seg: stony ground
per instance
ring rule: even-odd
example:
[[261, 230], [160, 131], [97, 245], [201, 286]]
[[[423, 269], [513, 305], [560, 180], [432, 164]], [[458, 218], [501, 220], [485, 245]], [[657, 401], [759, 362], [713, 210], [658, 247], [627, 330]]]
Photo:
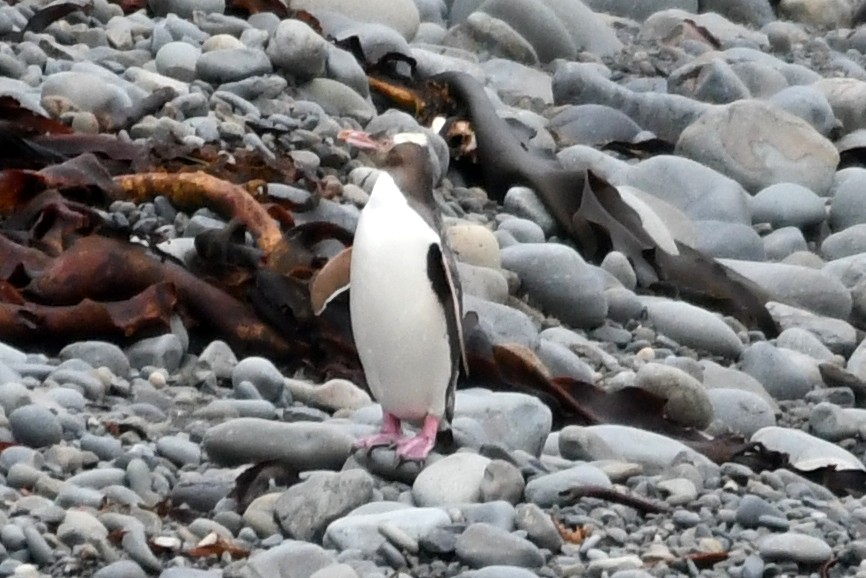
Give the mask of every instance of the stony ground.
[[[499, 111], [536, 148], [555, 154], [565, 168], [590, 168], [618, 187], [660, 246], [676, 250], [673, 239], [696, 248], [759, 285], [770, 298], [767, 307], [783, 331], [774, 339], [708, 309], [644, 292], [626, 255], [612, 251], [599, 266], [590, 264], [559, 232], [532, 189], [513, 187], [500, 206], [441, 162], [440, 203], [470, 309], [491, 342], [531, 347], [551, 374], [590, 381], [611, 392], [634, 385], [667, 397], [667, 419], [715, 435], [733, 432], [788, 455], [793, 467], [755, 471], [739, 463], [717, 464], [673, 438], [622, 425], [554, 426], [552, 411], [534, 396], [490, 391], [477, 382], [458, 392], [454, 428], [458, 453], [432, 456], [424, 468], [395, 462], [391, 452], [353, 453], [352, 441], [377, 429], [382, 411], [359, 386], [340, 378], [318, 384], [307, 374], [284, 374], [279, 360], [239, 356], [221, 340], [201, 346], [183, 328], [121, 348], [105, 341], [78, 341], [49, 356], [6, 339], [0, 348], [0, 509], [0, 576], [375, 578], [398, 576], [475, 578], [705, 576], [866, 576], [866, 505], [858, 495], [836, 494], [803, 472], [822, 467], [864, 471], [866, 350], [860, 329], [866, 320], [866, 171], [859, 164], [866, 123], [866, 34], [850, 0], [641, 0], [414, 0], [305, 0], [292, 5], [313, 11], [324, 29], [264, 12], [245, 18], [227, 15], [224, 0], [155, 0], [130, 14], [105, 0], [96, 0], [41, 30], [24, 29], [45, 2], [0, 3], [0, 94], [84, 132], [118, 133], [123, 139], [243, 147], [293, 159], [296, 167], [339, 183], [339, 195], [296, 217], [298, 222], [324, 220], [353, 229], [372, 183], [362, 158], [335, 137], [343, 127], [386, 132], [419, 128], [409, 115], [374, 108], [363, 69], [352, 54], [330, 42], [356, 36], [370, 60], [393, 51], [413, 56], [420, 77], [448, 70], [464, 70], [484, 82]], [[225, 218], [206, 209], [187, 214], [160, 197], [152, 203], [115, 202], [107, 213], [139, 234], [160, 233], [168, 253], [188, 258], [193, 235], [225, 226]], [[648, 145], [673, 149], [639, 161], [604, 147], [611, 142]], [[311, 194], [299, 186], [271, 183], [270, 191], [300, 201]], [[151, 111], [144, 103], [161, 88], [170, 98]], [[259, 122], [284, 131], [260, 136], [249, 127]]]

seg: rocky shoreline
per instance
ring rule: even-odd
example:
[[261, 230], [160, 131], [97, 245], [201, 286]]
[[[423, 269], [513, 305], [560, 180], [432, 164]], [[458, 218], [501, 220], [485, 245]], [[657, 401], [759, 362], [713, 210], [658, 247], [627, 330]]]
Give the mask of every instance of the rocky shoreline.
[[[534, 352], [549, 375], [590, 382], [611, 393], [634, 386], [667, 398], [666, 419], [715, 437], [732, 432], [788, 456], [788, 467], [756, 468], [733, 461], [719, 464], [675, 438], [625, 425], [566, 426], [536, 395], [491, 390], [472, 382], [456, 396], [455, 454], [434, 454], [425, 467], [395, 463], [390, 452], [353, 453], [352, 442], [377, 429], [382, 411], [362, 388], [343, 378], [316, 382], [308, 370], [287, 375], [278, 360], [239, 354], [221, 339], [199, 346], [177, 318], [170, 332], [123, 347], [101, 340], [77, 341], [47, 355], [8, 340], [0, 345], [0, 576], [325, 578], [448, 577], [474, 578], [708, 576], [866, 576], [866, 502], [807, 472], [829, 466], [863, 475], [866, 442], [866, 175], [861, 158], [866, 122], [866, 30], [853, 0], [584, 0], [305, 0], [290, 7], [311, 12], [317, 22], [259, 11], [217, 0], [152, 0], [142, 9], [94, 0], [45, 25], [33, 23], [45, 1], [0, 4], [0, 93], [29, 111], [60, 120], [79, 133], [111, 133], [126, 141], [213, 145], [291, 159], [298, 170], [332, 186], [330, 198], [294, 215], [296, 224], [324, 221], [352, 230], [372, 185], [372, 170], [336, 135], [345, 127], [385, 132], [420, 128], [409, 114], [375, 108], [364, 69], [344, 42], [353, 37], [371, 63], [389, 52], [411, 56], [419, 79], [448, 71], [465, 71], [484, 83], [499, 112], [532, 149], [574, 170], [591, 169], [626, 195], [659, 247], [692, 246], [759, 286], [780, 332], [776, 338], [706, 308], [645, 290], [626, 254], [611, 251], [598, 266], [585, 260], [530, 188], [513, 186], [499, 205], [441, 160], [441, 206], [461, 272], [467, 310], [478, 312], [480, 329], [493, 344], [517, 344]], [[227, 227], [225, 217], [205, 208], [187, 214], [162, 196], [151, 202], [114, 201], [105, 218], [139, 236], [160, 236], [159, 249], [184, 262], [192, 257], [194, 235]], [[269, 191], [301, 205], [313, 195], [299, 184], [269, 183]]]

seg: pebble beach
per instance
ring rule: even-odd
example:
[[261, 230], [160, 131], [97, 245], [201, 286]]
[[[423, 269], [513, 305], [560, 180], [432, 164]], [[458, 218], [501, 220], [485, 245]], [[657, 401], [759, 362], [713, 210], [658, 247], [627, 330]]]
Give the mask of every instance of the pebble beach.
[[[866, 577], [866, 489], [842, 492], [808, 473], [823, 468], [866, 473], [866, 28], [859, 2], [842, 0], [304, 0], [290, 3], [317, 22], [262, 12], [239, 17], [224, 0], [151, 0], [135, 12], [105, 0], [91, 0], [37, 32], [27, 22], [49, 2], [0, 2], [0, 93], [33, 113], [59, 120], [79, 133], [116, 135], [124, 141], [241, 148], [291, 160], [299, 171], [329, 183], [331, 194], [295, 216], [295, 224], [325, 221], [353, 231], [377, 174], [352, 147], [337, 138], [344, 128], [385, 134], [423, 129], [410, 114], [375, 106], [365, 69], [344, 41], [354, 37], [370, 63], [391, 52], [412, 57], [418, 79], [450, 71], [466, 72], [482, 83], [495, 107], [531, 149], [573, 170], [591, 170], [618, 189], [661, 249], [689, 245], [760, 287], [780, 334], [771, 336], [717, 311], [642, 288], [630, 258], [616, 250], [593, 264], [566, 238], [533, 189], [514, 185], [499, 204], [440, 156], [437, 192], [449, 242], [457, 258], [466, 310], [477, 312], [478, 327], [492, 344], [516, 344], [534, 352], [547, 374], [589, 382], [610, 393], [636, 386], [666, 399], [665, 418], [711, 437], [733, 434], [787, 456], [788, 466], [757, 471], [740, 462], [717, 463], [678, 439], [624, 424], [562, 425], [538, 396], [493, 390], [471, 380], [457, 392], [453, 429], [458, 452], [432, 455], [424, 465], [396, 463], [390, 451], [354, 452], [353, 441], [377, 431], [383, 412], [363, 387], [343, 378], [322, 380], [263, 355], [242, 355], [220, 339], [200, 346], [177, 318], [169, 332], [129, 344], [87, 339], [45, 352], [0, 339], [0, 577], [195, 578], [435, 578]], [[151, 202], [114, 201], [103, 214], [138, 236], [159, 235], [159, 249], [184, 264], [195, 260], [194, 236], [226, 227], [229, 219], [207, 208], [187, 213], [160, 196]], [[315, 193], [298, 183], [267, 183], [270, 193], [303, 205]], [[265, 467], [251, 488], [243, 473], [256, 463]]]

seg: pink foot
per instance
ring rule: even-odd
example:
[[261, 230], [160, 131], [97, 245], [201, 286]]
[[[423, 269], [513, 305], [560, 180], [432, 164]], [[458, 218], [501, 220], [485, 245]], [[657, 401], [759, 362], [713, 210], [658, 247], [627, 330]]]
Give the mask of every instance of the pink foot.
[[390, 413], [385, 412], [383, 415], [383, 421], [380, 433], [362, 438], [358, 440], [354, 443], [354, 447], [360, 449], [370, 449], [382, 446], [391, 446], [397, 443], [402, 437], [402, 429], [400, 424], [400, 420]]
[[423, 426], [416, 436], [409, 438], [405, 438], [397, 441], [397, 447], [396, 454], [402, 460], [424, 462], [435, 444], [439, 423], [439, 419], [429, 415], [425, 418]]

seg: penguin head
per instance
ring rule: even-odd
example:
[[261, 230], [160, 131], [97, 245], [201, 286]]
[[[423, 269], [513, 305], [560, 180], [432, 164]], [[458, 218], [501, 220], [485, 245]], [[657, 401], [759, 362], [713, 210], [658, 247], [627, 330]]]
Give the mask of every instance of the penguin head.
[[421, 200], [429, 199], [439, 171], [438, 160], [430, 145], [429, 136], [423, 132], [407, 132], [399, 133], [389, 138], [377, 139], [362, 131], [346, 130], [341, 132], [339, 138], [363, 150], [370, 151], [373, 162], [380, 168], [388, 172], [405, 195]]

